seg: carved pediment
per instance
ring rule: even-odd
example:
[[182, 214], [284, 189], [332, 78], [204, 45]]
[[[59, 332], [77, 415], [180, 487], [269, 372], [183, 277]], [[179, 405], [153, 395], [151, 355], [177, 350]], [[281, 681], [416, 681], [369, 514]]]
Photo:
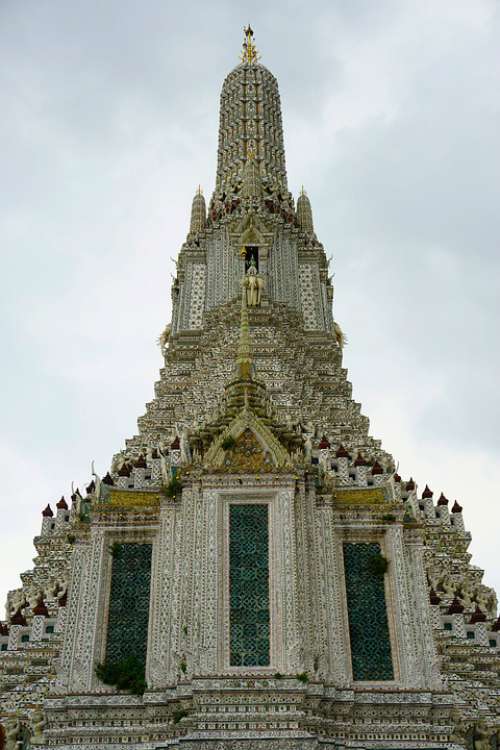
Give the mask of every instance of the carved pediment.
[[261, 247], [267, 244], [266, 242], [265, 235], [269, 231], [268, 228], [261, 219], [250, 213], [242, 220], [236, 228], [236, 235], [239, 235], [238, 243], [241, 248], [247, 245], [257, 245]]
[[284, 470], [290, 470], [291, 466], [290, 456], [287, 451], [276, 438], [268, 427], [250, 410], [246, 409], [232, 422], [214, 442], [206, 454], [204, 464], [207, 469], [227, 473], [267, 473]]

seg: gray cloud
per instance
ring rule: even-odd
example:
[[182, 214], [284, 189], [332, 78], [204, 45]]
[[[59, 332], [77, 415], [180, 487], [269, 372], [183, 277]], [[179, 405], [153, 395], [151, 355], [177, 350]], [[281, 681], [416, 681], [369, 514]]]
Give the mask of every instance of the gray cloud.
[[246, 3], [195, 3], [182, 10], [170, 2], [56, 3], [3, 3], [0, 9], [0, 76], [2, 196], [0, 210], [3, 291], [0, 303], [4, 365], [1, 371], [3, 486], [1, 505], [9, 535], [0, 552], [0, 599], [29, 565], [41, 507], [68, 491], [70, 482], [88, 482], [91, 458], [105, 472], [111, 456], [134, 431], [162, 363], [154, 341], [169, 315], [170, 264], [186, 234], [191, 198], [198, 183], [212, 190], [216, 160], [219, 91], [223, 78], [237, 61], [241, 27], [251, 20], [263, 61], [278, 77], [282, 98], [290, 184], [296, 193], [304, 182], [312, 201], [318, 235], [335, 258], [335, 313], [350, 336], [345, 358], [356, 396], [372, 421], [372, 431], [399, 460], [403, 473], [461, 500], [473, 538], [474, 562], [487, 568], [487, 581], [500, 585], [494, 550], [500, 513], [495, 482], [500, 468], [497, 424], [500, 417], [497, 391], [499, 298], [499, 91], [498, 11], [495, 2], [394, 3], [261, 3], [249, 17]]

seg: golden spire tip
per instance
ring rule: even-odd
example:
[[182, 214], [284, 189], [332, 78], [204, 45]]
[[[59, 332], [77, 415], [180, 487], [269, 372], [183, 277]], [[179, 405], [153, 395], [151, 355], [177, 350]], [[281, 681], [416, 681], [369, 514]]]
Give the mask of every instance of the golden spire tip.
[[245, 37], [243, 44], [243, 48], [241, 56], [241, 61], [244, 63], [249, 63], [251, 64], [258, 61], [259, 58], [259, 54], [255, 45], [253, 41], [254, 32], [249, 23], [248, 26], [243, 29]]

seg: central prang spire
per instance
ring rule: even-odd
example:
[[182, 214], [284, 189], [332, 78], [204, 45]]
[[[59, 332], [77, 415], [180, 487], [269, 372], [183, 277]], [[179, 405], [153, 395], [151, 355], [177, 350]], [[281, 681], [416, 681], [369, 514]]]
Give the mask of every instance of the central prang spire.
[[242, 182], [245, 163], [250, 154], [254, 155], [258, 173], [264, 185], [274, 191], [279, 190], [284, 194], [288, 192], [285, 159], [280, 98], [276, 78], [259, 61], [259, 55], [255, 45], [253, 31], [249, 25], [244, 31], [245, 35], [240, 63], [226, 78], [221, 91], [218, 159], [216, 193], [230, 195], [238, 192]]

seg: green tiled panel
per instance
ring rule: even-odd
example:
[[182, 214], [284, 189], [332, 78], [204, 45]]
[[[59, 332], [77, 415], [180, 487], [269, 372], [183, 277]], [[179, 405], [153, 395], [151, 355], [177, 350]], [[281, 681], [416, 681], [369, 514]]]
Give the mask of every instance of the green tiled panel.
[[269, 573], [268, 514], [268, 504], [231, 504], [230, 509], [230, 532], [229, 547], [230, 569], [230, 665], [235, 666], [269, 666], [270, 656]]
[[111, 664], [116, 663], [127, 657], [134, 656], [145, 664], [146, 657], [149, 610], [152, 544], [114, 544], [113, 554], [107, 637], [106, 661]]
[[344, 543], [343, 547], [352, 663], [353, 676], [355, 680], [390, 680], [394, 678], [384, 585], [384, 574], [374, 573], [371, 567], [372, 561], [381, 555], [380, 545], [376, 543]]

